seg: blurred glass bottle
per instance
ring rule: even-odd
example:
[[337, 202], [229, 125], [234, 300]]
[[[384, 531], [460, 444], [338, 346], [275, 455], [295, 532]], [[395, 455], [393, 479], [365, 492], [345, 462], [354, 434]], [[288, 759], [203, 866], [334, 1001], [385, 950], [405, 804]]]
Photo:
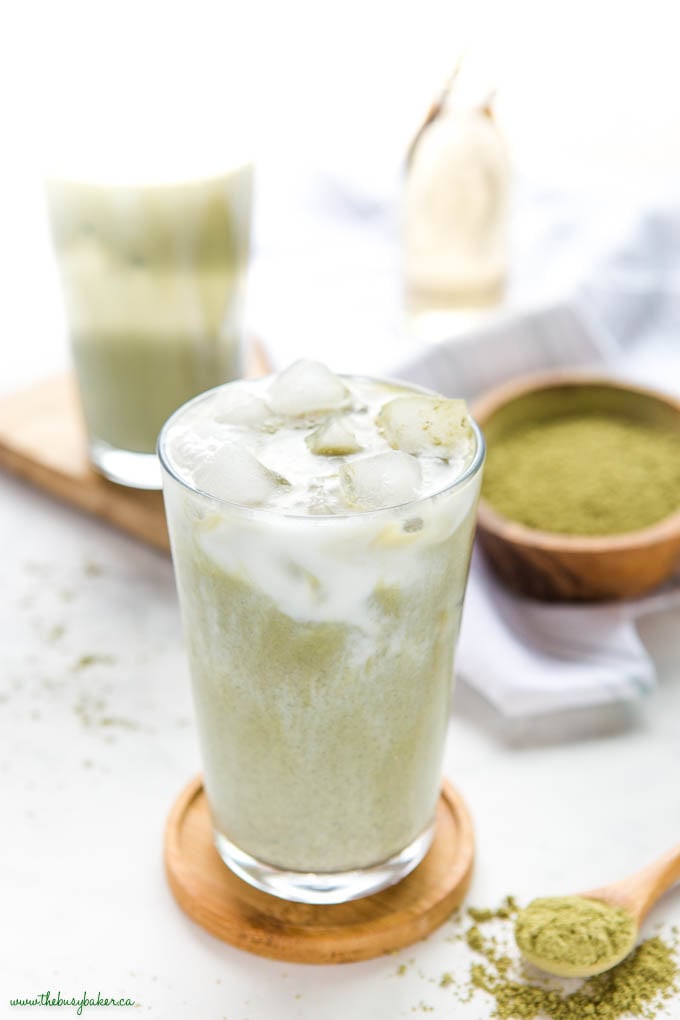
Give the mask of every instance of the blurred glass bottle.
[[510, 169], [506, 146], [493, 114], [491, 98], [475, 103], [466, 98], [458, 88], [459, 72], [457, 68], [440, 97], [431, 108], [408, 153], [403, 197], [402, 234], [405, 308], [416, 333], [428, 339], [444, 339], [476, 314], [499, 304], [503, 298], [507, 277], [507, 247]]

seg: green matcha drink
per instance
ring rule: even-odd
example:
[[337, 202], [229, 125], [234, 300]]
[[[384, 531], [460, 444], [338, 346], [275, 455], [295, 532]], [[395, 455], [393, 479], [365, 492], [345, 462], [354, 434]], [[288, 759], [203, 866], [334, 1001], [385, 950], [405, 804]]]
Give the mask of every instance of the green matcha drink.
[[94, 183], [53, 177], [47, 187], [50, 221], [62, 282], [74, 356], [93, 463], [114, 480], [153, 488], [161, 484], [154, 452], [161, 425], [176, 408], [198, 393], [241, 374], [241, 330], [250, 227], [252, 168], [245, 164], [219, 176], [167, 184]]
[[483, 457], [483, 442], [462, 401], [448, 400], [392, 383], [335, 375], [318, 363], [301, 361], [274, 378], [226, 385], [192, 400], [168, 421], [159, 440], [167, 512], [191, 669], [208, 796], [218, 849], [226, 863], [246, 880], [270, 893], [307, 902], [338, 902], [366, 894], [399, 880], [421, 860], [431, 841], [449, 707], [454, 652], [469, 561]]

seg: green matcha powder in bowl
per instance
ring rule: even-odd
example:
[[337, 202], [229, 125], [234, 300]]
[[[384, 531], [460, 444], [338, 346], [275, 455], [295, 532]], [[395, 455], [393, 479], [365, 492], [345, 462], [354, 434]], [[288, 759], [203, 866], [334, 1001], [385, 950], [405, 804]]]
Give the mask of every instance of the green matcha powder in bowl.
[[579, 412], [549, 421], [529, 422], [490, 443], [483, 492], [490, 504], [506, 517], [532, 528], [572, 535], [617, 535], [647, 527], [674, 513], [680, 506], [680, 433], [645, 422], [593, 412]]
[[584, 601], [636, 597], [670, 578], [680, 558], [680, 404], [669, 396], [605, 378], [561, 374], [527, 377], [498, 388], [477, 402], [473, 410], [485, 433], [488, 451], [479, 515], [479, 540], [492, 566], [505, 584], [522, 594], [541, 599]]

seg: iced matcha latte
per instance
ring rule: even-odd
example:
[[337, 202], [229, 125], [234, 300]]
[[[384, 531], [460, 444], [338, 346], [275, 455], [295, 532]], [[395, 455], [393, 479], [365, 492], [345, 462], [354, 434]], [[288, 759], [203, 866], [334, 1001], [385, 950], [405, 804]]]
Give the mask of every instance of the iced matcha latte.
[[364, 895], [399, 880], [420, 862], [430, 843], [440, 780], [455, 648], [468, 567], [483, 460], [483, 442], [462, 401], [448, 400], [395, 384], [355, 377], [338, 377], [320, 364], [301, 360], [274, 378], [229, 384], [198, 397], [175, 413], [163, 429], [159, 445], [173, 554], [188, 647], [205, 774], [217, 846], [225, 862], [244, 879], [272, 894], [307, 902], [338, 902]]
[[244, 289], [250, 230], [252, 171], [248, 164], [216, 177], [164, 184], [95, 183], [52, 178], [47, 187], [50, 221], [62, 282], [74, 356], [93, 463], [114, 480], [144, 487], [160, 487], [160, 474], [155, 455], [158, 432], [170, 413], [197, 393], [242, 374], [240, 351]]

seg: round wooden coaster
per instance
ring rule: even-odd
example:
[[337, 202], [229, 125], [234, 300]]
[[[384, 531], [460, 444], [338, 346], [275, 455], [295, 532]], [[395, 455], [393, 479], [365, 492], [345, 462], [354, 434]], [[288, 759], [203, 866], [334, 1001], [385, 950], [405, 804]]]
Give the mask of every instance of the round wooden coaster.
[[200, 776], [187, 786], [176, 801], [168, 820], [165, 836], [165, 866], [170, 887], [179, 905], [197, 924], [219, 938], [245, 950], [274, 959], [306, 963], [339, 963], [369, 959], [403, 947], [421, 939], [441, 924], [461, 902], [470, 884], [474, 855], [474, 836], [472, 822], [463, 799], [448, 782], [444, 783], [437, 810], [435, 837], [431, 848], [419, 866], [400, 883], [371, 896], [343, 904], [315, 906], [291, 902], [260, 892], [234, 875], [221, 860], [213, 844], [210, 816]]

